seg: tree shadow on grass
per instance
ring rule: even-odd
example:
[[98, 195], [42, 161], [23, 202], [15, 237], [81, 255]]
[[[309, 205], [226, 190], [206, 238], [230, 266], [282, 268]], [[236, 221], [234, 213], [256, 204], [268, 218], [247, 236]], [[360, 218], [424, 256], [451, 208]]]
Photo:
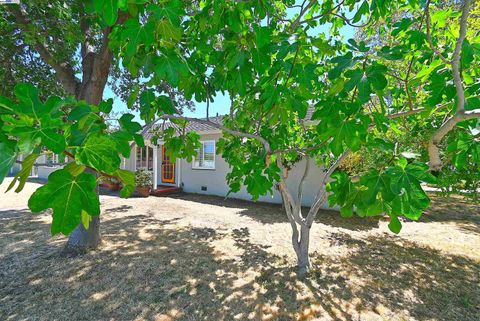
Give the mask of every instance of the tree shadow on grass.
[[461, 229], [470, 232], [480, 234], [480, 204], [476, 204], [459, 196], [442, 197], [434, 192], [429, 194], [432, 200], [432, 205], [428, 208], [423, 216], [422, 215], [421, 221], [426, 222], [452, 222]]
[[[263, 224], [288, 223], [288, 220], [281, 204], [275, 204], [263, 202], [255, 202], [231, 198], [224, 198], [217, 196], [199, 194], [183, 193], [172, 195], [168, 197], [172, 198], [204, 204], [212, 205], [230, 208], [240, 209], [238, 215], [246, 216], [254, 220]], [[378, 217], [358, 218], [360, 217], [345, 218], [341, 217], [338, 211], [332, 210], [320, 210], [317, 215], [316, 222], [335, 227], [346, 228], [344, 229], [361, 231], [373, 229], [378, 227], [380, 218]], [[303, 206], [302, 211], [305, 217], [308, 212], [308, 208]]]
[[117, 207], [111, 208], [107, 208], [109, 209], [104, 210], [104, 213], [123, 213], [127, 212], [133, 208], [133, 206], [127, 205], [122, 205]]
[[[348, 246], [348, 255], [329, 256], [313, 255], [314, 269], [310, 277], [303, 281], [297, 280], [294, 271], [284, 257], [270, 252], [268, 247], [251, 241], [248, 227], [242, 227], [223, 233], [210, 228], [200, 228], [179, 225], [179, 219], [160, 220], [142, 213], [107, 219], [102, 222], [103, 243], [101, 249], [81, 257], [66, 259], [58, 255], [65, 238], [51, 240], [48, 236], [48, 224], [31, 216], [22, 219], [20, 210], [9, 222], [0, 220], [1, 234], [2, 249], [0, 253], [0, 319], [5, 320], [214, 320], [305, 320], [311, 318], [322, 318], [326, 320], [342, 320], [363, 319], [370, 312], [386, 320], [393, 320], [396, 314], [419, 320], [477, 320], [479, 315], [479, 286], [480, 264], [464, 258], [449, 256], [398, 238], [383, 235], [360, 240], [343, 233], [331, 234], [329, 238], [332, 246]], [[230, 242], [239, 255], [225, 256], [214, 246], [218, 242]], [[7, 235], [7, 230], [18, 230], [19, 234]], [[377, 306], [385, 306], [385, 315]], [[0, 218], [13, 214], [0, 213]]]
[[394, 313], [384, 316], [394, 318], [396, 311], [408, 311], [404, 318], [412, 317], [416, 320], [480, 320], [480, 263], [463, 257], [448, 255], [427, 247], [420, 246], [412, 242], [384, 234], [380, 236], [370, 236], [364, 240], [356, 239], [345, 233], [336, 233], [331, 236], [332, 245], [347, 245], [351, 250], [349, 255], [338, 257], [315, 255], [313, 261], [316, 268], [306, 283], [314, 294], [314, 289], [330, 289], [332, 301], [342, 297], [346, 301], [355, 302], [356, 309], [381, 310], [385, 307]]

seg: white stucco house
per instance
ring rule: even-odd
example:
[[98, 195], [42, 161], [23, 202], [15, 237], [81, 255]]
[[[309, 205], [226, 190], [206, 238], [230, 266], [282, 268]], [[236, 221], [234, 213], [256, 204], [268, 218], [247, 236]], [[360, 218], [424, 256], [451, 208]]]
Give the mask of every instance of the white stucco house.
[[[141, 148], [133, 143], [130, 157], [122, 160], [121, 168], [133, 171], [144, 169], [153, 172], [153, 191], [164, 191], [181, 189], [185, 192], [222, 196], [227, 196], [229, 189], [225, 176], [230, 172], [229, 165], [217, 152], [216, 145], [223, 133], [217, 128], [199, 122], [190, 122], [186, 129], [188, 131], [195, 131], [199, 134], [202, 145], [192, 162], [188, 162], [184, 159], [178, 159], [172, 163], [165, 152], [163, 141], [159, 140], [156, 145], [152, 141], [154, 134], [160, 130], [160, 126], [176, 126], [172, 123], [157, 124], [142, 133], [145, 141], [145, 147]], [[311, 205], [320, 187], [320, 182], [324, 174], [321, 168], [315, 165], [315, 162], [311, 162], [308, 176], [305, 181], [303, 189], [304, 193], [302, 205], [307, 206]], [[58, 155], [50, 154], [44, 154], [37, 159], [30, 175], [46, 180], [49, 174], [63, 167], [65, 163], [59, 163]], [[287, 186], [295, 196], [299, 182], [304, 173], [306, 162], [301, 160], [290, 172], [287, 181]], [[260, 197], [259, 201], [275, 203], [282, 203], [281, 196], [276, 189], [273, 194]], [[232, 193], [227, 197], [247, 200], [251, 200], [251, 196], [243, 187], [238, 193]], [[16, 162], [10, 171], [10, 175], [15, 175], [22, 166]], [[210, 121], [220, 123], [223, 116], [210, 117]], [[20, 161], [24, 158], [20, 156]]]
[[[153, 133], [159, 131], [159, 124], [142, 133], [145, 141], [145, 147], [141, 148], [133, 144], [130, 158], [123, 160], [122, 168], [130, 170], [146, 169], [153, 172], [153, 186], [158, 188], [167, 187], [177, 187], [188, 193], [196, 193], [223, 196], [227, 195], [229, 188], [225, 177], [229, 171], [229, 166], [223, 158], [216, 152], [216, 144], [222, 136], [222, 132], [214, 127], [200, 123], [190, 122], [186, 131], [196, 131], [201, 137], [202, 148], [198, 150], [197, 157], [190, 163], [183, 159], [178, 159], [173, 163], [166, 155], [162, 140], [153, 145], [152, 139]], [[322, 170], [311, 161], [309, 174], [304, 183], [304, 195], [302, 205], [307, 206], [311, 205], [320, 187], [319, 183], [323, 175]], [[296, 191], [300, 180], [304, 172], [306, 161], [301, 161], [290, 171], [287, 183], [288, 188], [292, 191]], [[281, 203], [281, 195], [275, 190], [273, 195], [268, 195], [260, 198], [259, 201], [275, 203]], [[251, 197], [243, 187], [239, 192], [230, 194], [229, 198], [251, 200]], [[223, 116], [216, 116], [208, 120], [219, 123]]]

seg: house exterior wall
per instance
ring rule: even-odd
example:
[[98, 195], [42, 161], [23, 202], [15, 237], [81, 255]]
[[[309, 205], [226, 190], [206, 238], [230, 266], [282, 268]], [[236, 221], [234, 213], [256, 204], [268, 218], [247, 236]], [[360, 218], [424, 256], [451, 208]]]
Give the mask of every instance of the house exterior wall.
[[[14, 163], [10, 169], [9, 175], [16, 175], [21, 169], [21, 164], [17, 163]], [[17, 160], [21, 160], [20, 158]]]
[[125, 169], [132, 171], [135, 171], [136, 152], [136, 144], [135, 144], [131, 147], [130, 156], [129, 158], [122, 158], [122, 168]]
[[[180, 160], [181, 172], [181, 180], [180, 185], [185, 192], [223, 196], [227, 195], [229, 188], [226, 179], [226, 174], [230, 171], [228, 163], [218, 153], [215, 158], [215, 169], [196, 169], [192, 168], [192, 164], [184, 160]], [[304, 183], [304, 193], [302, 205], [307, 206], [311, 206], [320, 186], [319, 182], [323, 176], [322, 170], [311, 161], [309, 173]], [[287, 181], [287, 187], [295, 197], [299, 182], [304, 173], [306, 162], [305, 160], [298, 163], [290, 172]], [[259, 201], [275, 203], [282, 203], [281, 197], [278, 191], [273, 188], [273, 195], [267, 195], [259, 198]], [[244, 186], [239, 192], [230, 194], [228, 197], [249, 200], [253, 199]], [[207, 134], [201, 136], [201, 140], [213, 140], [218, 141], [222, 134]], [[202, 187], [206, 187], [206, 191], [202, 190]]]
[[63, 168], [63, 166], [38, 166], [37, 174], [38, 178], [43, 180], [47, 180], [49, 175], [53, 172], [55, 171]]
[[[176, 185], [180, 187], [187, 193], [195, 193], [222, 196], [226, 196], [229, 190], [229, 188], [226, 180], [226, 176], [230, 171], [229, 165], [218, 153], [215, 157], [215, 169], [199, 169], [193, 168], [192, 164], [183, 159], [178, 159], [176, 163]], [[323, 176], [322, 169], [312, 161], [310, 165], [309, 173], [304, 183], [302, 205], [306, 206], [310, 206], [319, 190], [320, 186], [320, 182]], [[306, 162], [304, 159], [291, 169], [287, 182], [287, 186], [295, 198], [299, 182], [304, 173]], [[273, 195], [267, 195], [259, 198], [259, 202], [282, 203], [281, 197], [278, 191], [273, 189]], [[240, 191], [236, 193], [231, 193], [228, 197], [247, 200], [253, 199], [243, 186]], [[132, 149], [130, 158], [125, 160], [125, 169], [135, 171], [135, 145]], [[223, 136], [220, 132], [215, 134], [201, 134], [200, 141], [206, 141], [213, 140], [216, 142]], [[157, 180], [158, 184], [163, 184], [161, 181], [161, 143], [158, 147]], [[203, 186], [207, 190], [202, 190]], [[323, 207], [327, 208], [326, 203]]]

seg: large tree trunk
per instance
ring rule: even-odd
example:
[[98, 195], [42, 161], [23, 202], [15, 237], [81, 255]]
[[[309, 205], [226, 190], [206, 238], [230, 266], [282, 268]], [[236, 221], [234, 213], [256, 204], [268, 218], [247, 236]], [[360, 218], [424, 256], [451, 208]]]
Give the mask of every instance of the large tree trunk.
[[75, 256], [85, 254], [89, 250], [97, 248], [101, 242], [100, 225], [100, 218], [101, 217], [97, 216], [92, 218], [87, 231], [84, 227], [83, 224], [79, 224], [75, 230], [70, 234], [68, 241], [62, 252], [62, 255], [67, 256]]
[[[99, 216], [93, 217], [87, 230], [81, 222], [70, 235], [68, 240], [62, 252], [62, 255], [67, 256], [75, 256], [84, 254], [90, 250], [98, 248], [101, 242], [100, 223], [100, 218]], [[108, 69], [102, 74], [98, 75], [98, 70], [96, 75], [101, 77], [95, 77], [90, 81], [85, 84], [82, 88], [84, 92], [78, 95], [77, 99], [82, 99], [91, 104], [97, 105], [102, 101], [104, 88], [108, 77]], [[86, 172], [89, 172], [97, 176], [99, 174], [92, 170], [86, 169]], [[99, 189], [97, 185], [97, 194], [99, 193]]]
[[[76, 228], [70, 235], [68, 240], [62, 252], [62, 255], [70, 257], [84, 254], [90, 250], [98, 248], [101, 242], [100, 223], [100, 216], [94, 216], [90, 222], [88, 229], [87, 230], [81, 222]], [[96, 172], [89, 169], [84, 170], [97, 176]], [[99, 189], [97, 184], [97, 194], [99, 194]]]

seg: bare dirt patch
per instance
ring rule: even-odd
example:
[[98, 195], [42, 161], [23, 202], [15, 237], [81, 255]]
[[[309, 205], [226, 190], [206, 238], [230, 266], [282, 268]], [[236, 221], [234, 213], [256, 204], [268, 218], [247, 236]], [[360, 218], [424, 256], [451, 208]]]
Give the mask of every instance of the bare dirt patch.
[[391, 235], [383, 219], [343, 219], [334, 211], [322, 211], [312, 232], [313, 273], [304, 281], [298, 281], [292, 268], [295, 261], [289, 241], [290, 230], [280, 206], [197, 195], [178, 195], [174, 197], [123, 200], [112, 196], [102, 196], [102, 248], [81, 257], [66, 259], [59, 256], [65, 237], [49, 237], [50, 213], [34, 215], [27, 208], [28, 195], [40, 185], [28, 182], [25, 192], [19, 195], [9, 193], [0, 195], [0, 320], [450, 320], [480, 320], [480, 207], [457, 198], [449, 199], [434, 198], [434, 204], [420, 222], [405, 222], [400, 236]]

